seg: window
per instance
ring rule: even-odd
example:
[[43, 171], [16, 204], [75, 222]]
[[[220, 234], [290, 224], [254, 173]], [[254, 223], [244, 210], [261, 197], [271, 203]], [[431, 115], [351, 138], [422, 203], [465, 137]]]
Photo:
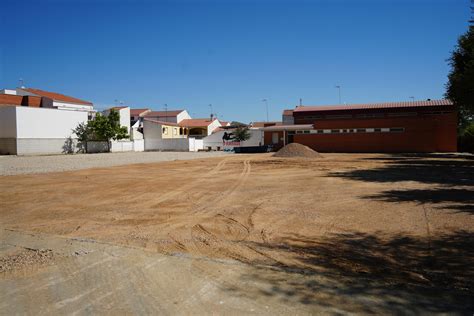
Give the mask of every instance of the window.
[[381, 132], [381, 128], [376, 128], [375, 127], [374, 132]]
[[390, 128], [390, 132], [404, 132], [405, 129], [403, 128]]
[[274, 144], [278, 144], [279, 140], [279, 137], [278, 132], [274, 132], [273, 134], [272, 132], [272, 143]]
[[340, 133], [340, 130], [338, 129], [333, 129], [332, 128], [331, 133]]
[[304, 134], [309, 134], [311, 132], [309, 130], [305, 130], [304, 132], [303, 130]]
[[168, 133], [168, 127], [164, 127], [163, 131], [164, 129], [164, 134], [167, 135]]
[[177, 128], [173, 128], [173, 134], [176, 135], [178, 134], [178, 129]]
[[366, 129], [364, 129], [358, 128], [357, 131], [357, 133], [365, 133], [366, 131]]
[[317, 133], [320, 134], [324, 133], [324, 130], [317, 130]]

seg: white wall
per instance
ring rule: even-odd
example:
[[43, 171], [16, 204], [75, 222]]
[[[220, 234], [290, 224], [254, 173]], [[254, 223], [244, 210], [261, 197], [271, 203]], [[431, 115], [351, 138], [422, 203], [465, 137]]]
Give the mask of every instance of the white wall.
[[18, 107], [12, 106], [3, 106], [1, 107], [0, 108], [0, 138], [16, 138], [17, 134], [16, 117], [16, 108]]
[[221, 126], [221, 125], [218, 119], [215, 119], [209, 126], [208, 124], [207, 131], [207, 135], [211, 135], [213, 130], [217, 129], [216, 128]]
[[130, 133], [130, 108], [128, 107], [124, 108], [119, 110], [120, 121], [120, 125], [127, 128], [127, 133], [131, 134]]
[[[251, 136], [249, 140], [236, 144], [232, 144], [232, 146], [224, 146], [222, 138], [225, 131], [220, 131], [213, 134], [204, 138], [203, 139], [203, 144], [205, 150], [210, 146], [212, 150], [217, 150], [217, 146], [221, 148], [221, 151], [224, 147], [228, 147], [249, 146], [259, 146], [264, 144], [263, 131], [259, 130], [254, 130], [250, 129], [249, 131]], [[233, 130], [227, 130], [227, 133], [231, 133]]]
[[177, 115], [176, 120], [177, 120], [176, 123], [178, 123], [183, 120], [186, 119], [191, 119], [191, 117], [187, 111], [185, 110], [182, 111], [182, 112]]
[[73, 136], [72, 131], [78, 124], [87, 122], [89, 113], [80, 111], [71, 111], [43, 108], [21, 107], [15, 107], [16, 110], [17, 138], [67, 138]]
[[144, 146], [146, 151], [154, 150], [173, 151], [189, 151], [189, 139], [185, 138], [165, 139], [159, 139], [145, 138]]
[[92, 111], [94, 107], [90, 106], [81, 104], [69, 103], [65, 102], [53, 101], [53, 106], [58, 108], [59, 109], [66, 109], [80, 111]]
[[143, 123], [143, 134], [145, 139], [162, 139], [162, 125], [154, 122], [146, 121], [146, 119]]

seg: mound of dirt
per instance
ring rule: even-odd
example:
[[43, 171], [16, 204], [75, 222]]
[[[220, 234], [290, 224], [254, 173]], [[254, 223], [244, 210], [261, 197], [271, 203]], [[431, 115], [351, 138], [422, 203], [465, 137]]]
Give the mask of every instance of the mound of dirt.
[[296, 143], [290, 143], [281, 149], [272, 156], [277, 157], [286, 157], [290, 158], [292, 157], [313, 158], [318, 158], [322, 156], [317, 152], [310, 148], [304, 145]]

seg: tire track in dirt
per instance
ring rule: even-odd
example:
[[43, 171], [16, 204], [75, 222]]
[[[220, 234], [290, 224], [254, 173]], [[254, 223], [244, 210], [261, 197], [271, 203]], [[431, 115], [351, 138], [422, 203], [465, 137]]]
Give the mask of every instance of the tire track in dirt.
[[212, 178], [216, 174], [225, 166], [229, 159], [229, 158], [222, 160], [212, 169], [202, 177], [195, 181], [188, 182], [184, 184], [178, 188], [167, 192], [161, 195], [155, 202], [153, 206], [156, 207], [160, 204], [168, 200], [176, 197], [183, 193], [184, 191], [188, 191], [194, 187], [201, 185]]
[[[225, 232], [227, 240], [244, 240], [250, 233], [249, 227], [230, 217], [224, 215], [219, 213], [208, 219], [206, 223], [196, 222], [190, 231], [191, 239], [190, 249], [206, 256], [213, 255], [224, 252], [233, 257], [237, 254], [227, 251], [227, 248], [232, 248], [232, 242], [220, 248], [218, 244], [226, 241], [219, 238], [205, 228], [206, 224], [212, 223], [212, 227], [217, 231]], [[251, 170], [250, 158], [243, 161], [243, 168], [235, 184], [225, 191], [216, 199], [209, 199], [205, 202], [196, 206], [191, 212], [201, 214], [212, 206], [215, 207], [221, 205], [222, 201], [239, 190], [240, 187], [244, 185], [250, 174]], [[214, 243], [214, 247], [210, 244]]]

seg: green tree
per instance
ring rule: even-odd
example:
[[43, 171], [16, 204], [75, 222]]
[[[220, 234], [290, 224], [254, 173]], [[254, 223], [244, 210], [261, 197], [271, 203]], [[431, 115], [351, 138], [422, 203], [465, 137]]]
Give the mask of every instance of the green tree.
[[80, 141], [87, 146], [87, 142], [91, 140], [98, 141], [105, 141], [107, 144], [107, 151], [110, 151], [110, 140], [118, 140], [128, 138], [127, 128], [120, 125], [120, 118], [119, 114], [116, 110], [112, 109], [108, 116], [103, 115], [98, 113], [94, 119], [90, 121], [86, 124], [82, 123], [77, 126], [73, 131], [77, 136]]
[[448, 81], [447, 86], [446, 97], [451, 100], [458, 107], [459, 115], [459, 131], [461, 135], [464, 129], [473, 122], [474, 112], [474, 26], [473, 21], [470, 21], [469, 29], [466, 33], [459, 37], [458, 43], [449, 60], [449, 64], [451, 65], [451, 70], [448, 76]]
[[232, 133], [233, 133], [233, 140], [236, 141], [244, 141], [248, 140], [251, 136], [250, 132], [248, 127], [244, 126], [239, 126], [239, 127], [235, 129]]
[[91, 130], [88, 124], [86, 123], [80, 123], [76, 128], [71, 131], [77, 136], [78, 140], [78, 144], [80, 147], [80, 151], [85, 152], [87, 152], [87, 142], [89, 139], [90, 134], [91, 136]]

